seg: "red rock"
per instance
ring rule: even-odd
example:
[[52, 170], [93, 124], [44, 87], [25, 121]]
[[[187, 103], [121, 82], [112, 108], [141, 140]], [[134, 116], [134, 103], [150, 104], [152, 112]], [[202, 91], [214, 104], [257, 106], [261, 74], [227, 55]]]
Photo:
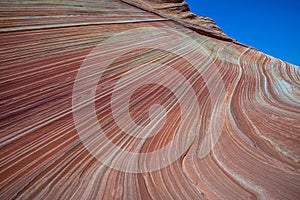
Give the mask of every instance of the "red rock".
[[197, 199], [298, 199], [300, 195], [300, 175], [299, 171], [300, 151], [300, 90], [300, 72], [298, 67], [267, 55], [230, 38], [209, 18], [196, 16], [189, 11], [187, 4], [180, 0], [168, 1], [121, 0], [90, 1], [21, 1], [1, 2], [0, 49], [0, 132], [0, 199]]

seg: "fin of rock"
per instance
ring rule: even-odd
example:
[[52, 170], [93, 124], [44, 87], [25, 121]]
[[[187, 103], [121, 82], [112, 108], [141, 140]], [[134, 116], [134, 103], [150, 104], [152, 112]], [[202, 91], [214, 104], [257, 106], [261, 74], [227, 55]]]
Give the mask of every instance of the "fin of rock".
[[190, 11], [190, 9], [188, 5], [185, 1], [181, 0], [121, 0], [127, 3], [149, 11], [157, 14], [169, 19], [177, 22], [184, 26], [194, 30], [201, 34], [220, 39], [227, 41], [231, 41], [235, 43], [239, 43], [237, 41], [227, 36], [215, 22], [214, 20], [206, 16], [198, 16]]

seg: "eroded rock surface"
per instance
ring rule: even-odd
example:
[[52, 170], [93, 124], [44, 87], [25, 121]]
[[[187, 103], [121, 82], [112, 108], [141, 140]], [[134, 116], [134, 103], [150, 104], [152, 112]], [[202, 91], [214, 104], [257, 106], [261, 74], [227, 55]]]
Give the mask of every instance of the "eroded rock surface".
[[[300, 68], [265, 54], [250, 47], [236, 43], [222, 32], [211, 19], [194, 16], [183, 1], [119, 1], [115, 0], [93, 1], [30, 1], [0, 2], [0, 52], [0, 132], [0, 199], [240, 199], [300, 199]], [[159, 154], [154, 153], [167, 147], [170, 143], [175, 145]]]

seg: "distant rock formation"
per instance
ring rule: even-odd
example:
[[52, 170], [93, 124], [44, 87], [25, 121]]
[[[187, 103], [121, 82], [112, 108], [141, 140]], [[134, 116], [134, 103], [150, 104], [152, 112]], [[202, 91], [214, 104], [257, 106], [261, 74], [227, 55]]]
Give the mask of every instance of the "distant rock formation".
[[270, 56], [228, 37], [210, 18], [198, 16], [190, 12], [187, 4], [181, 0], [86, 0], [36, 1], [30, 0], [18, 1], [13, 0], [0, 2], [0, 163], [0, 199], [165, 199], [300, 199], [300, 68]]
[[145, 8], [146, 10], [151, 11], [162, 16], [173, 20], [177, 22], [202, 34], [209, 35], [213, 37], [216, 37], [231, 41], [233, 40], [227, 36], [217, 25], [214, 20], [208, 17], [204, 16], [198, 16], [190, 11], [188, 4], [182, 0], [173, 1], [147, 0], [122, 0], [122, 1], [130, 4], [135, 5], [141, 8]]

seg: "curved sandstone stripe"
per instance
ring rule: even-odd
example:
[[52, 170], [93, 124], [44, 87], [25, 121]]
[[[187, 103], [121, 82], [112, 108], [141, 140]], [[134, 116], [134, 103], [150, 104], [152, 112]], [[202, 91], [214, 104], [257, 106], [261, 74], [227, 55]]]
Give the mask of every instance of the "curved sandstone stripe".
[[[223, 35], [219, 29], [208, 28], [211, 32], [203, 35], [172, 20], [127, 4], [122, 1], [66, 1], [55, 2], [45, 1], [1, 2], [1, 9], [0, 59], [0, 199], [299, 199], [300, 192], [300, 68], [262, 53], [252, 48], [215, 36], [217, 34]], [[111, 168], [101, 163], [87, 150], [76, 129], [73, 116], [73, 109], [84, 112], [85, 106], [72, 108], [73, 85], [78, 72], [84, 60], [97, 45], [116, 34], [141, 27], [152, 28], [172, 28], [192, 38], [199, 43], [200, 53], [193, 59], [199, 63], [195, 66], [173, 53], [155, 49], [143, 49], [118, 56], [106, 70], [98, 84], [95, 99], [95, 108], [98, 120], [108, 138], [116, 144], [123, 144], [122, 148], [131, 152], [142, 143], [141, 153], [152, 152], [165, 146], [171, 141], [183, 118], [181, 112], [182, 108], [175, 94], [167, 88], [157, 84], [146, 84], [134, 91], [129, 102], [129, 112], [132, 119], [138, 124], [146, 127], [152, 119], [163, 111], [152, 105], [161, 105], [167, 112], [165, 123], [160, 132], [146, 140], [138, 139], [121, 131], [113, 115], [111, 102], [117, 81], [129, 74], [124, 86], [137, 83], [144, 77], [151, 80], [162, 75], [165, 68], [153, 68], [153, 63], [158, 62], [184, 76], [195, 92], [199, 106], [200, 118], [196, 118], [200, 128], [188, 149], [174, 162], [159, 170], [141, 173], [128, 173]], [[212, 116], [223, 116], [225, 120], [217, 143], [207, 156], [201, 157], [203, 141], [210, 127], [218, 127], [218, 121], [213, 121]], [[144, 37], [144, 41], [159, 45], [170, 45], [182, 55], [192, 53], [187, 44], [169, 40], [167, 35], [154, 31], [151, 37]], [[216, 77], [217, 70], [223, 80], [214, 80], [216, 85], [223, 83], [226, 91], [224, 102], [212, 106], [211, 94], [203, 76]], [[180, 9], [186, 9], [186, 4], [179, 0], [166, 2], [159, 4], [154, 1], [137, 1], [145, 7], [152, 6], [157, 12], [179, 4]], [[176, 85], [181, 85], [180, 79], [170, 74], [161, 79]], [[142, 45], [142, 43], [129, 43], [123, 47], [116, 43], [106, 50], [117, 51], [132, 45]], [[179, 133], [184, 138], [188, 137], [194, 127], [189, 124]], [[90, 89], [83, 86], [82, 95]], [[142, 135], [149, 135], [149, 129], [145, 129]], [[128, 42], [139, 35], [132, 35]], [[180, 21], [182, 17], [172, 15]], [[151, 158], [148, 162], [155, 162], [155, 158]], [[85, 133], [90, 134], [88, 125]], [[89, 121], [89, 113], [84, 116]], [[224, 113], [215, 112], [222, 109]], [[97, 54], [93, 58], [97, 62]], [[90, 104], [92, 100], [84, 103]]]

